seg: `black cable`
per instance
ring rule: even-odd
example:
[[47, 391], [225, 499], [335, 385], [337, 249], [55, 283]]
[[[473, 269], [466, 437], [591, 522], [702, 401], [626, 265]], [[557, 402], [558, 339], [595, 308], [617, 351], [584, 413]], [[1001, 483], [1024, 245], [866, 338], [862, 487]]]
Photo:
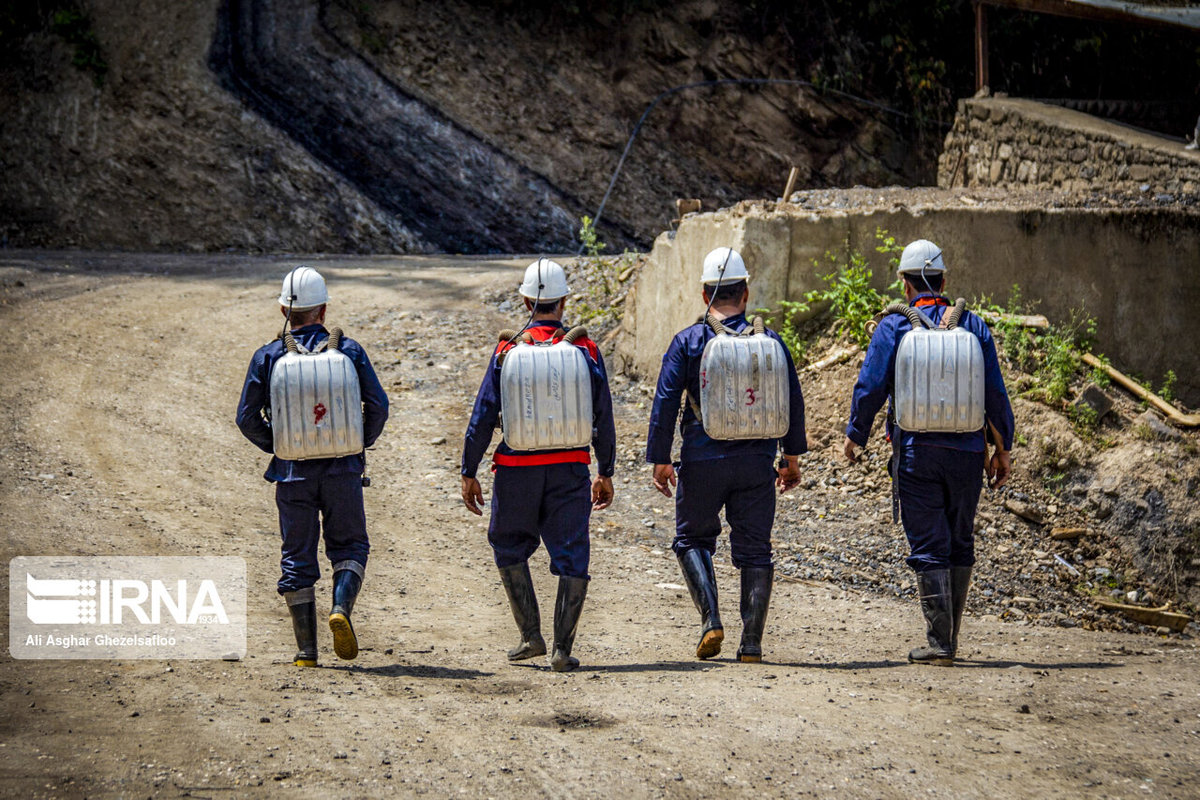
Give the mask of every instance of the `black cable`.
[[292, 307], [296, 298], [294, 283], [296, 270], [300, 268], [298, 267], [289, 272], [290, 285], [290, 289], [288, 309], [283, 330], [280, 335], [281, 340], [290, 329], [290, 321], [292, 313]]
[[734, 251], [732, 247], [728, 247], [726, 256], [718, 275], [718, 280], [710, 295], [710, 299], [706, 308], [703, 320], [706, 324], [711, 307], [720, 288], [723, 277], [730, 259]]
[[[598, 228], [604, 210], [626, 159], [640, 130], [651, 112], [659, 102], [670, 96], [688, 89], [728, 85], [784, 85], [806, 87], [832, 94], [862, 105], [880, 110], [907, 119], [916, 119], [913, 115], [868, 99], [835, 89], [821, 90], [809, 81], [794, 79], [748, 78], [730, 78], [695, 82], [676, 86], [657, 95], [646, 107], [629, 137], [593, 220], [593, 227]], [[939, 123], [944, 127], [949, 128], [948, 123]]]

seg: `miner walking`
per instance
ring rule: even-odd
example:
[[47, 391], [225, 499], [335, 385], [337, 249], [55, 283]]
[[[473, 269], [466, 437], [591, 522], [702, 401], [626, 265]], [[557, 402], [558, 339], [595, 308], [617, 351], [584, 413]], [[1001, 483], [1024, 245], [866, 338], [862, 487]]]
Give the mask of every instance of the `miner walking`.
[[[972, 530], [985, 472], [991, 487], [1002, 487], [1009, 477], [1014, 419], [991, 334], [986, 324], [959, 300], [953, 305], [944, 294], [946, 265], [942, 250], [930, 241], [916, 240], [903, 249], [899, 269], [907, 303], [889, 305], [874, 332], [854, 390], [844, 446], [845, 457], [856, 462], [858, 449], [867, 445], [874, 417], [890, 397], [887, 432], [892, 445], [893, 515], [898, 511], [911, 551], [906, 563], [916, 572], [920, 602], [927, 629], [927, 645], [910, 651], [909, 662], [948, 666], [953, 664], [975, 556]], [[986, 452], [989, 441], [995, 448], [989, 458]]]
[[[776, 333], [763, 327], [761, 319], [746, 320], [749, 274], [739, 252], [720, 247], [705, 256], [701, 279], [705, 316], [675, 336], [663, 358], [650, 419], [646, 458], [653, 466], [653, 486], [667, 497], [676, 485], [676, 532], [672, 547], [702, 622], [696, 657], [704, 659], [719, 655], [724, 636], [712, 557], [721, 528], [719, 514], [724, 508], [733, 565], [740, 569], [742, 637], [736, 656], [743, 662], [761, 662], [761, 644], [774, 575], [771, 540], [776, 504], [774, 487], [785, 492], [800, 483], [799, 456], [807, 451], [803, 397], [792, 356]], [[680, 461], [672, 462], [673, 431], [682, 405]], [[777, 467], [775, 460], [780, 449], [783, 455]]]
[[[569, 290], [561, 265], [544, 258], [529, 265], [518, 291], [530, 316], [520, 332], [503, 331], [487, 366], [465, 436], [461, 467], [463, 502], [470, 511], [482, 516], [483, 495], [476, 471], [502, 418], [503, 436], [492, 457], [493, 482], [488, 540], [522, 641], [507, 654], [512, 662], [547, 654], [528, 558], [544, 543], [550, 558], [550, 572], [559, 578], [554, 614], [551, 666], [555, 671], [571, 671], [580, 663], [571, 654], [589, 579], [589, 524], [591, 511], [605, 509], [612, 503], [615, 454], [615, 429], [607, 375], [599, 349], [582, 328], [566, 330], [562, 322]], [[595, 450], [599, 476], [590, 479], [591, 447]]]
[[336, 328], [327, 331], [323, 324], [329, 299], [324, 278], [311, 267], [301, 266], [286, 274], [278, 302], [286, 322], [279, 338], [257, 350], [250, 361], [237, 413], [237, 424], [247, 439], [272, 456], [264, 477], [275, 484], [282, 540], [281, 576], [277, 588], [289, 607], [298, 648], [294, 661], [297, 666], [315, 667], [318, 662], [315, 586], [319, 578], [318, 545], [323, 533], [326, 555], [333, 568], [332, 610], [329, 619], [336, 654], [343, 659], [355, 659], [359, 647], [350, 617], [365, 574], [369, 548], [363, 499], [365, 450], [373, 444], [382, 431], [388, 416], [388, 399], [363, 348]]

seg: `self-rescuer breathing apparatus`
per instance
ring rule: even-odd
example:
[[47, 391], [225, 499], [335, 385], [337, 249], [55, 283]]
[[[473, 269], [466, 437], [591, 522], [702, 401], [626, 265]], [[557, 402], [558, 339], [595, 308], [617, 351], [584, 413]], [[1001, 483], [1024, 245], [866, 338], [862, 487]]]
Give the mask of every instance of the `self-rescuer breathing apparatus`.
[[500, 343], [514, 342], [512, 347], [501, 353], [501, 420], [504, 442], [517, 451], [577, 448], [588, 446], [592, 440], [593, 416], [591, 378], [586, 355], [574, 342], [587, 336], [585, 328], [577, 327], [560, 337], [537, 343], [528, 330], [517, 335], [507, 330], [500, 333]]
[[900, 429], [911, 432], [942, 432], [965, 433], [976, 431], [984, 427], [985, 386], [982, 347], [974, 334], [958, 325], [967, 302], [961, 298], [946, 312], [940, 327], [918, 309], [902, 303], [892, 303], [877, 319], [893, 312], [907, 316], [913, 328], [902, 337], [896, 353], [894, 380], [894, 403], [895, 421]]
[[701, 280], [710, 299], [703, 319], [716, 335], [707, 342], [701, 357], [699, 402], [688, 393], [688, 400], [708, 436], [717, 440], [771, 439], [785, 436], [790, 425], [790, 398], [785, 350], [779, 342], [767, 335], [761, 317], [757, 317], [739, 334], [726, 327], [710, 310], [721, 286], [749, 280], [749, 274], [742, 256], [731, 247], [718, 247], [707, 253], [703, 264]]
[[700, 361], [700, 394], [698, 416], [707, 435], [716, 440], [769, 439], [783, 437], [790, 427], [790, 401], [786, 351], [778, 341], [767, 334], [761, 317], [755, 317], [741, 334], [735, 333], [710, 313], [705, 320], [716, 335], [707, 342]]
[[[573, 342], [588, 337], [585, 329], [577, 326], [561, 337], [554, 336], [544, 341], [536, 341], [527, 324], [521, 331], [501, 330], [498, 358], [500, 364], [501, 424], [504, 441], [511, 449], [521, 451], [587, 447], [592, 440], [593, 412], [590, 374], [585, 355]], [[540, 302], [564, 298], [569, 291], [563, 267], [550, 259], [540, 258], [527, 267], [518, 293], [532, 302], [530, 323]]]
[[287, 351], [272, 367], [270, 382], [271, 420], [275, 456], [287, 460], [305, 460], [353, 455], [363, 451], [363, 413], [358, 375], [352, 360], [339, 350], [342, 333], [341, 328], [333, 327], [328, 338], [313, 351], [306, 350], [288, 331], [282, 336]]

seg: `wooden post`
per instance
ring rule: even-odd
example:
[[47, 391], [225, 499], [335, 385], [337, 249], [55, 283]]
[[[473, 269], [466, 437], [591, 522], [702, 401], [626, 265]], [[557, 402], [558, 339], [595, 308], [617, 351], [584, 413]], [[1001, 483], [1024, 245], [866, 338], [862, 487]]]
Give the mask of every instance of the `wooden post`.
[[790, 196], [793, 191], [799, 175], [800, 168], [794, 165], [790, 170], [783, 195], [781, 200], [785, 203], [790, 202]]
[[978, 0], [975, 4], [975, 45], [976, 67], [976, 92], [989, 85], [987, 26], [986, 7], [984, 2]]

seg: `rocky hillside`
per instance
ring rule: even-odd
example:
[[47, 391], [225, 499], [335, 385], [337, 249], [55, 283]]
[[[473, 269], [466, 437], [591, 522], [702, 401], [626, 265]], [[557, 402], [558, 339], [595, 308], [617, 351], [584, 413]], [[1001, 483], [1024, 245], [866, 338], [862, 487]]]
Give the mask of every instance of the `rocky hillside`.
[[[432, 4], [409, 0], [373, 3], [338, 0], [330, 4], [325, 19], [329, 32], [347, 47], [357, 48], [388, 80], [446, 113], [499, 151], [524, 164], [582, 204], [583, 213], [594, 213], [636, 120], [659, 92], [684, 84], [744, 77], [804, 78], [792, 64], [799, 59], [782, 33], [751, 38], [712, 0], [695, 0], [617, 15], [558, 15], [465, 0]], [[879, 112], [796, 87], [697, 87], [665, 99], [646, 119], [604, 214], [619, 230], [605, 232], [608, 239], [626, 237], [644, 245], [669, 225], [674, 197], [698, 197], [711, 209], [746, 197], [775, 197], [781, 193], [790, 165], [800, 166], [802, 186], [905, 183], [915, 181], [918, 169], [898, 134], [881, 123]]]
[[[530, 17], [520, 5], [449, 2], [326, 3], [315, 0], [204, 0], [191, 4], [97, 0], [80, 5], [57, 0], [31, 6], [26, 27], [0, 29], [7, 51], [0, 65], [0, 239], [10, 246], [64, 246], [88, 248], [411, 252], [434, 249], [469, 252], [572, 249], [580, 215], [594, 212], [634, 122], [652, 96], [679, 83], [743, 76], [799, 77], [794, 43], [781, 34], [754, 37], [722, 21], [720, 4], [698, 0], [616, 16]], [[642, 246], [667, 225], [674, 196], [700, 196], [709, 207], [747, 196], [777, 196], [791, 164], [802, 167], [801, 185], [910, 182], [919, 169], [900, 135], [882, 123], [878, 112], [801, 89], [700, 88], [668, 99], [650, 117], [608, 207], [603, 237], [616, 246]], [[80, 41], [97, 45], [81, 60]]]
[[87, 18], [106, 67], [101, 76], [74, 67], [72, 45], [50, 29], [29, 31], [6, 56], [0, 75], [0, 240], [11, 246], [36, 246], [172, 250], [409, 251], [426, 249], [427, 244], [399, 221], [219, 86], [206, 61], [217, 20], [218, 0], [191, 2], [96, 0]]

